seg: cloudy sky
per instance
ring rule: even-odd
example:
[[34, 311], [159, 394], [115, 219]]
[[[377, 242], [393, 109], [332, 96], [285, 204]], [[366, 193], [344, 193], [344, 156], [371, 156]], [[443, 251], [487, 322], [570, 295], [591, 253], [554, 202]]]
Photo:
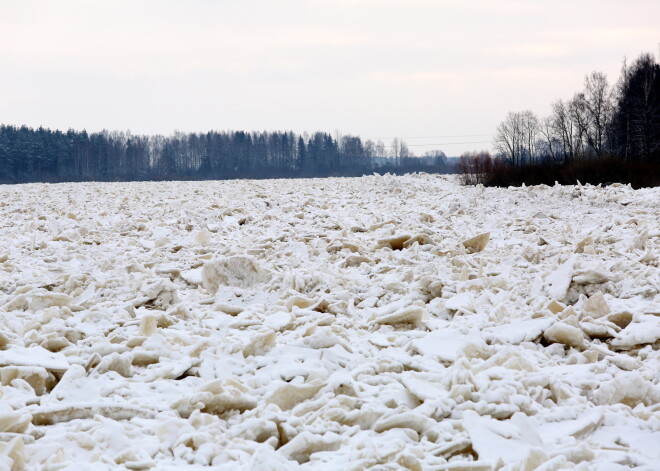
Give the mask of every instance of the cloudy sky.
[[173, 131], [206, 131], [212, 129], [336, 131], [389, 141], [396, 136], [403, 137], [418, 155], [431, 148], [442, 148], [449, 156], [471, 149], [491, 148], [492, 132], [508, 110], [531, 109], [543, 116], [556, 98], [568, 98], [582, 86], [585, 73], [600, 69], [615, 83], [625, 55], [632, 60], [642, 52], [658, 54], [660, 2], [656, 0], [460, 0], [98, 0], [0, 0], [0, 123], [96, 130], [104, 129], [167, 134]]

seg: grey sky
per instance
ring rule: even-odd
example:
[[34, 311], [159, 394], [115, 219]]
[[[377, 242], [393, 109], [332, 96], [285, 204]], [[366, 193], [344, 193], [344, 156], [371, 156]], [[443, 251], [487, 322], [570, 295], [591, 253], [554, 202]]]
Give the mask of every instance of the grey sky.
[[531, 109], [543, 116], [556, 98], [568, 98], [582, 86], [584, 74], [595, 69], [607, 73], [611, 83], [616, 81], [624, 56], [634, 60], [642, 51], [658, 54], [660, 1], [566, 0], [543, 1], [307, 0], [260, 1], [256, 0], [89, 0], [67, 1], [0, 0], [0, 123], [97, 130], [131, 129], [135, 133], [163, 133], [217, 129], [323, 131], [358, 134], [365, 138], [383, 138], [387, 145], [394, 136], [404, 137], [416, 153], [439, 147], [451, 156], [470, 149], [490, 148], [494, 128], [509, 110]]

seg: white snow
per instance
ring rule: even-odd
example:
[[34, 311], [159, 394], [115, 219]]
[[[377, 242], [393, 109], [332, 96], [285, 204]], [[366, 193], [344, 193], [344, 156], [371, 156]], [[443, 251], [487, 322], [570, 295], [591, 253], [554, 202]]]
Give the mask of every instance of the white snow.
[[660, 189], [633, 190], [624, 185], [495, 189], [459, 186], [453, 176], [421, 175], [330, 179], [199, 182], [40, 184], [0, 186], [0, 470], [214, 469], [219, 470], [455, 470], [658, 469], [660, 436], [660, 203]]

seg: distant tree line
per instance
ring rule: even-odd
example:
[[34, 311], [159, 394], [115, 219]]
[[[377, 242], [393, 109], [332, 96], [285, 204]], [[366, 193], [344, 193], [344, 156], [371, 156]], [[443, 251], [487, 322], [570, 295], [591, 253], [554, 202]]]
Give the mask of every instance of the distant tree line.
[[400, 139], [395, 139], [389, 147], [382, 142], [364, 141], [358, 136], [342, 136], [319, 132], [309, 135], [298, 135], [292, 132], [271, 132], [213, 131], [205, 133], [175, 133], [169, 136], [154, 136], [134, 135], [129, 132], [110, 132], [62, 131], [22, 126], [0, 125], [0, 183], [83, 181], [112, 181], [303, 177], [354, 176], [376, 172], [405, 173], [419, 171], [443, 173], [453, 170], [444, 153], [435, 150], [417, 158]]
[[624, 62], [619, 80], [614, 86], [610, 86], [606, 76], [600, 72], [592, 72], [585, 77], [584, 88], [568, 100], [558, 100], [552, 104], [551, 115], [541, 119], [531, 111], [509, 112], [497, 128], [494, 145], [496, 152], [495, 157], [487, 152], [469, 152], [462, 155], [458, 167], [464, 183], [502, 186], [539, 183], [575, 183], [578, 179], [583, 182], [603, 183], [614, 182], [631, 183], [635, 186], [650, 186], [659, 184], [660, 174], [660, 64], [649, 54], [642, 54], [630, 67]]

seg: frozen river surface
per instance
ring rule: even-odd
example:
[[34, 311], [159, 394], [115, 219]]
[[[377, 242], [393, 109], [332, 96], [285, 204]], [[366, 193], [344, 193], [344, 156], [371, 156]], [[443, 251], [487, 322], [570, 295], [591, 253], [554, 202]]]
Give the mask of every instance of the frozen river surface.
[[183, 469], [252, 470], [560, 470], [660, 469], [660, 190], [623, 187], [544, 187], [499, 189], [458, 186], [452, 176], [412, 175], [337, 179], [201, 182], [38, 184], [0, 187], [0, 470], [174, 470]]

